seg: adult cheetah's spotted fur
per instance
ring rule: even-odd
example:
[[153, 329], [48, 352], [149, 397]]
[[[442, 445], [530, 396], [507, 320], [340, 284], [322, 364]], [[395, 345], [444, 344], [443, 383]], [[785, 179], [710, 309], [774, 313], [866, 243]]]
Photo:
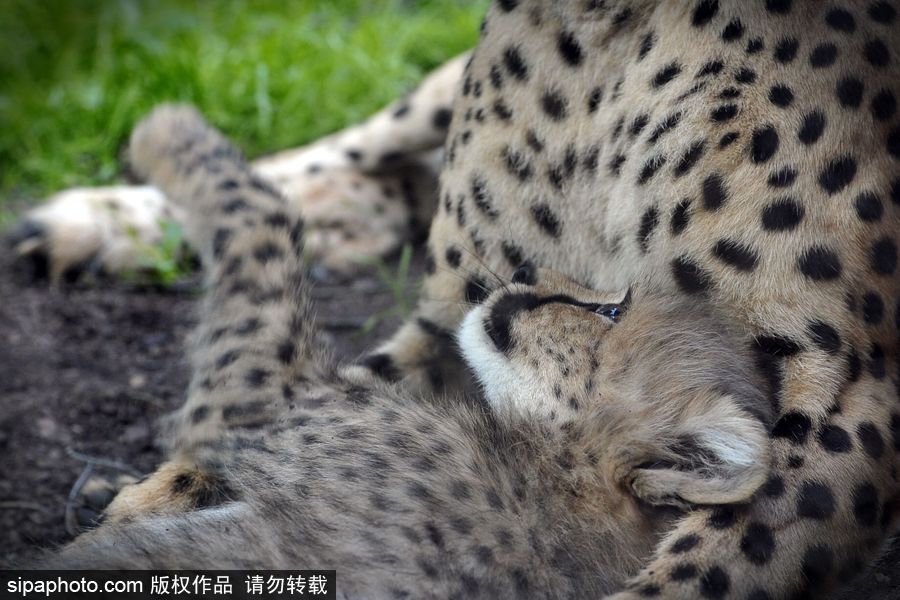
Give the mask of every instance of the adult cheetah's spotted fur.
[[497, 1], [486, 19], [481, 41], [465, 71], [447, 143], [440, 202], [427, 243], [434, 263], [415, 317], [376, 353], [369, 370], [417, 387], [438, 384], [427, 351], [437, 345], [421, 322], [452, 331], [463, 316], [447, 304], [464, 299], [477, 302], [495, 285], [491, 271], [506, 277], [523, 260], [561, 271], [595, 288], [621, 289], [641, 271], [666, 279], [670, 293], [710, 301], [744, 330], [770, 385], [769, 402], [777, 418], [771, 430], [772, 477], [750, 504], [735, 510], [685, 516], [623, 596], [769, 598], [816, 593], [853, 575], [878, 550], [891, 529], [898, 499], [896, 463], [900, 442], [896, 357], [900, 308], [898, 301], [897, 237], [900, 214], [900, 119], [896, 110], [900, 64], [900, 21], [891, 2], [733, 1], [649, 2]]

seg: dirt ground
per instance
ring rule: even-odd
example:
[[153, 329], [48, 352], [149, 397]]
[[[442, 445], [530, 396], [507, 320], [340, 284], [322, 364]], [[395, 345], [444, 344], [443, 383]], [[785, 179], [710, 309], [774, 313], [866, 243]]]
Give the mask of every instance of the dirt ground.
[[[183, 355], [184, 339], [194, 322], [199, 279], [189, 279], [168, 290], [156, 290], [113, 283], [71, 286], [54, 290], [33, 278], [30, 270], [0, 257], [0, 566], [20, 564], [35, 555], [37, 548], [54, 546], [70, 540], [64, 521], [66, 497], [85, 466], [84, 455], [126, 465], [140, 472], [150, 472], [161, 457], [154, 443], [156, 420], [182, 403], [189, 373]], [[322, 284], [315, 289], [318, 319], [340, 356], [354, 357], [394, 329], [397, 320], [384, 318], [372, 332], [361, 336], [359, 328], [368, 316], [392, 306], [392, 294], [376, 276], [363, 276], [342, 284]], [[900, 541], [889, 554], [846, 595], [843, 600], [900, 599]], [[421, 256], [411, 271], [416, 278], [421, 272]]]

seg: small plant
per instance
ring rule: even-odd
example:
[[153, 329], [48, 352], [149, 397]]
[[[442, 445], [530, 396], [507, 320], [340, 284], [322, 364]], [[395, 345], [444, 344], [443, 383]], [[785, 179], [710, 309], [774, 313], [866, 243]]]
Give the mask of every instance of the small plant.
[[171, 220], [160, 220], [159, 225], [162, 235], [161, 240], [156, 244], [145, 244], [138, 239], [137, 233], [132, 229], [128, 232], [139, 252], [139, 270], [124, 273], [123, 277], [128, 281], [153, 284], [168, 287], [178, 280], [194, 271], [193, 254], [188, 250], [181, 225]]
[[407, 243], [401, 249], [396, 269], [393, 273], [388, 264], [381, 257], [366, 257], [358, 259], [359, 263], [375, 268], [377, 276], [385, 285], [392, 295], [393, 303], [390, 308], [377, 312], [367, 318], [359, 328], [359, 335], [364, 336], [370, 333], [382, 319], [397, 317], [405, 319], [412, 311], [415, 300], [417, 285], [410, 285], [408, 280], [413, 251], [411, 245]]

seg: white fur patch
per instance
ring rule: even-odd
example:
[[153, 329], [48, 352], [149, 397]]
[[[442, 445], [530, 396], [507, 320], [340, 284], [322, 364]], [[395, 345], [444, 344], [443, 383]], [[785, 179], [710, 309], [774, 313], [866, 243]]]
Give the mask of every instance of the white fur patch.
[[527, 418], [548, 419], [553, 407], [545, 400], [544, 382], [533, 372], [525, 372], [496, 349], [484, 328], [484, 321], [487, 311], [484, 306], [479, 306], [469, 312], [461, 324], [457, 337], [464, 359], [474, 372], [484, 391], [487, 401], [498, 416]]

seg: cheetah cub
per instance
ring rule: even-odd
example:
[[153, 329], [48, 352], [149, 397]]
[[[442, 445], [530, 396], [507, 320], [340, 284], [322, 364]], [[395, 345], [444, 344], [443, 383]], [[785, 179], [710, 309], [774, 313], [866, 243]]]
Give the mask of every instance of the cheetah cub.
[[741, 366], [738, 338], [704, 307], [655, 296], [649, 286], [636, 286], [631, 296], [591, 291], [548, 271], [526, 268], [468, 316], [459, 336], [462, 351], [484, 388], [488, 406], [475, 398], [417, 397], [398, 386], [376, 383], [364, 388], [345, 381], [316, 340], [301, 260], [302, 222], [276, 192], [256, 175], [231, 147], [190, 108], [160, 107], [135, 130], [131, 148], [133, 163], [184, 209], [207, 272], [208, 291], [193, 349], [193, 378], [168, 461], [146, 480], [124, 489], [109, 507], [103, 524], [45, 560], [44, 568], [335, 568], [341, 597], [595, 598], [620, 588], [635, 574], [683, 510], [747, 500], [764, 481], [768, 460], [764, 418], [745, 409], [759, 404], [759, 382]]

